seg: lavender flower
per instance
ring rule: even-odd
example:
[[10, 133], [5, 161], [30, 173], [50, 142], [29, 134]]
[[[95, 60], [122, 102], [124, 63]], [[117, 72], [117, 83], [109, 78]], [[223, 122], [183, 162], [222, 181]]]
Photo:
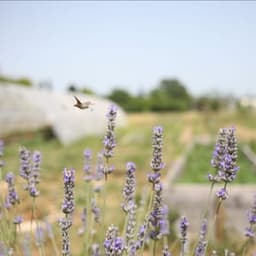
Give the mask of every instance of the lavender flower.
[[31, 174], [31, 163], [30, 165], [31, 152], [24, 147], [21, 147], [19, 152], [20, 158], [20, 176], [24, 179], [28, 181], [29, 181]]
[[115, 105], [111, 105], [107, 114], [108, 123], [107, 127], [107, 131], [104, 138], [104, 155], [107, 160], [113, 156], [113, 149], [114, 149], [116, 145], [114, 133], [115, 123], [116, 118], [117, 114], [117, 108]]
[[40, 247], [42, 246], [45, 240], [45, 236], [44, 232], [45, 232], [43, 228], [41, 227], [37, 227], [35, 231], [35, 241], [37, 246]]
[[187, 228], [188, 230], [189, 223], [186, 217], [184, 216], [182, 216], [180, 220], [180, 230], [181, 238], [180, 238], [182, 245], [184, 251], [184, 246], [187, 240]]
[[253, 228], [256, 223], [256, 195], [255, 193], [254, 198], [253, 204], [250, 210], [248, 211], [247, 216], [248, 216], [249, 228], [248, 226], [245, 230], [245, 236], [249, 237], [250, 238], [256, 237], [256, 234], [254, 228]]
[[25, 186], [25, 190], [29, 191], [30, 196], [34, 197], [38, 196], [40, 192], [37, 189], [36, 185], [39, 183], [40, 179], [40, 172], [39, 174], [40, 169], [41, 157], [41, 153], [38, 151], [34, 151], [34, 152], [31, 158], [31, 152], [25, 148], [23, 146], [20, 150], [20, 176], [27, 181], [27, 185]]
[[152, 168], [154, 172], [159, 172], [165, 165], [162, 160], [162, 148], [163, 142], [162, 138], [163, 134], [163, 128], [160, 126], [155, 126], [153, 130], [152, 142], [153, 150], [153, 157], [151, 163], [151, 168]]
[[11, 206], [13, 206], [20, 202], [18, 195], [15, 189], [14, 177], [15, 177], [13, 173], [12, 172], [8, 172], [6, 175], [5, 181], [7, 182], [8, 186], [8, 193], [5, 204], [5, 206], [8, 210]]
[[168, 218], [169, 210], [168, 206], [166, 204], [162, 206], [160, 210], [161, 210], [161, 218], [159, 222], [160, 229], [160, 233], [163, 235], [168, 235], [169, 233], [169, 222]]
[[166, 230], [163, 227], [164, 222], [166, 225], [166, 220], [164, 219], [163, 218], [165, 214], [165, 208], [163, 208], [162, 189], [162, 184], [160, 183], [156, 183], [158, 184], [154, 184], [154, 198], [152, 210], [149, 217], [149, 222], [151, 227], [150, 236], [151, 239], [156, 240], [160, 239], [162, 236], [162, 235], [166, 234]]
[[227, 143], [227, 130], [226, 128], [222, 128], [221, 130], [220, 128], [218, 135], [215, 147], [212, 158], [211, 163], [211, 164], [217, 171], [217, 176], [213, 177], [213, 179], [215, 182], [219, 181], [218, 170], [220, 170], [222, 169], [222, 165], [221, 164], [226, 153]]
[[63, 175], [64, 181], [64, 199], [62, 205], [62, 209], [63, 213], [68, 214], [69, 214], [73, 213], [74, 209], [74, 191], [73, 193], [74, 187], [74, 175], [75, 171], [74, 169], [68, 170], [65, 167], [64, 172], [64, 177]]
[[41, 153], [38, 151], [34, 151], [32, 157], [32, 169], [33, 181], [36, 185], [37, 184], [40, 182], [40, 171], [41, 157]]
[[71, 255], [70, 244], [70, 240], [68, 230], [71, 226], [72, 224], [72, 220], [68, 217], [63, 218], [59, 219], [59, 224], [61, 228], [62, 234], [62, 255], [65, 256], [69, 256]]
[[239, 168], [236, 163], [237, 159], [237, 143], [235, 135], [235, 128], [231, 127], [233, 128], [226, 128], [220, 129], [217, 140], [215, 148], [211, 162], [212, 166], [217, 170], [216, 176], [214, 176], [210, 174], [209, 176], [209, 180], [213, 182], [218, 182], [222, 180], [227, 183], [232, 182], [236, 177], [237, 171], [238, 173]]
[[171, 256], [171, 252], [170, 254], [169, 250], [167, 246], [163, 249], [162, 254], [162, 256]]
[[136, 250], [135, 245], [134, 237], [136, 222], [136, 212], [137, 206], [134, 199], [135, 195], [135, 191], [136, 183], [135, 175], [136, 167], [134, 163], [130, 162], [127, 163], [126, 180], [123, 189], [123, 200], [122, 207], [123, 211], [127, 214], [127, 222], [125, 236], [125, 248], [127, 251], [129, 256], [130, 255], [135, 255]]
[[128, 212], [132, 202], [133, 205], [134, 203], [135, 190], [136, 184], [135, 175], [136, 167], [134, 163], [130, 162], [128, 162], [127, 165], [126, 169], [127, 169], [126, 175], [126, 179], [125, 184], [123, 190], [123, 198], [122, 209], [125, 211], [123, 212]]
[[228, 198], [228, 193], [226, 189], [226, 185], [234, 180], [239, 169], [236, 162], [237, 160], [237, 144], [235, 134], [235, 130], [232, 126], [232, 128], [228, 128], [220, 129], [215, 147], [215, 148], [211, 162], [212, 166], [216, 169], [216, 175], [214, 176], [211, 174], [208, 175], [209, 180], [214, 184], [214, 183], [222, 181], [224, 182], [224, 187], [219, 190], [216, 194], [220, 200], [224, 200]]
[[151, 183], [156, 184], [154, 183], [159, 183], [160, 182], [161, 174], [160, 172], [155, 172], [157, 173], [152, 173], [148, 174], [148, 181]]
[[108, 256], [120, 256], [123, 254], [124, 248], [124, 242], [122, 238], [118, 236], [118, 228], [113, 225], [111, 225], [108, 229], [106, 234], [106, 238], [104, 242], [105, 254]]
[[93, 177], [91, 169], [91, 166], [92, 154], [90, 149], [86, 149], [84, 152], [85, 161], [83, 170], [84, 170], [85, 175], [84, 178], [85, 181], [90, 181], [94, 178]]
[[143, 246], [146, 235], [146, 232], [148, 228], [148, 224], [147, 221], [143, 221], [145, 222], [140, 226], [138, 234], [137, 233], [137, 238], [135, 244], [134, 243], [135, 250], [139, 250]]
[[245, 231], [244, 233], [246, 237], [253, 238], [256, 236], [255, 231], [254, 232], [253, 228], [249, 227], [247, 227], [246, 226]]
[[23, 220], [22, 216], [16, 216], [13, 221], [14, 224], [16, 225], [20, 225], [23, 221]]
[[96, 166], [96, 170], [95, 179], [99, 181], [99, 180], [103, 179], [104, 175], [104, 166], [103, 155], [104, 154], [100, 153], [98, 155], [98, 160]]
[[68, 170], [65, 168], [63, 173], [64, 187], [64, 199], [62, 205], [62, 210], [64, 214], [65, 212], [65, 218], [63, 218], [59, 219], [59, 225], [61, 229], [62, 233], [62, 254], [63, 256], [67, 256], [71, 255], [70, 248], [70, 240], [68, 230], [71, 227], [72, 223], [71, 214], [73, 213], [75, 204], [74, 203], [74, 186], [75, 176], [74, 178], [75, 171], [74, 169]]
[[162, 139], [163, 135], [163, 128], [159, 126], [155, 126], [153, 130], [152, 142], [153, 152], [153, 156], [151, 162], [151, 166], [153, 173], [148, 174], [148, 179], [153, 185], [153, 202], [152, 209], [148, 218], [149, 224], [149, 235], [151, 239], [156, 240], [161, 239], [163, 235], [168, 234], [169, 230], [169, 224], [167, 219], [168, 211], [168, 207], [165, 205], [163, 205], [162, 193], [163, 187], [160, 179], [161, 175], [160, 171], [165, 165], [162, 159], [162, 147], [163, 143]]
[[86, 230], [87, 220], [87, 210], [88, 209], [84, 208], [82, 213], [81, 216], [82, 226], [83, 227], [79, 228], [78, 233], [80, 235], [84, 234], [85, 230]]
[[128, 208], [129, 208], [127, 216], [127, 223], [125, 233], [125, 248], [127, 251], [129, 256], [130, 255], [134, 255], [135, 250], [136, 251], [135, 247], [135, 243], [134, 239], [136, 224], [136, 211], [137, 207], [135, 203], [132, 201], [130, 201]]
[[206, 251], [207, 243], [206, 237], [207, 231], [207, 219], [203, 219], [201, 226], [200, 234], [200, 238], [196, 248], [195, 251], [195, 256], [204, 256]]
[[217, 192], [216, 194], [217, 196], [220, 200], [224, 200], [228, 198], [228, 193], [226, 189], [227, 188], [220, 188]]
[[96, 206], [96, 204], [95, 199], [92, 199], [91, 204], [91, 209], [94, 216], [94, 220], [96, 223], [100, 223], [100, 208]]
[[153, 152], [152, 154], [151, 167], [154, 172], [148, 175], [148, 180], [154, 184], [156, 183], [160, 183], [160, 175], [161, 177], [160, 170], [164, 167], [164, 163], [162, 161], [162, 143], [163, 145], [162, 139], [162, 135], [163, 131], [162, 127], [158, 126], [157, 126], [153, 128], [152, 143]]

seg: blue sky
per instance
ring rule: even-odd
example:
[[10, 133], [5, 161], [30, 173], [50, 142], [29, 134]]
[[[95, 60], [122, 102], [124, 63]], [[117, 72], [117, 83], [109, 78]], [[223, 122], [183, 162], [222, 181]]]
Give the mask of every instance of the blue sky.
[[141, 91], [147, 91], [155, 87], [162, 78], [178, 78], [185, 84], [190, 92], [196, 95], [215, 91], [240, 95], [256, 93], [256, 2], [234, 2], [200, 1], [196, 2], [188, 1], [159, 1], [143, 2], [135, 1], [131, 2], [119, 1], [107, 2], [103, 1], [89, 2], [9, 2], [0, 2], [0, 72], [14, 76], [27, 76], [36, 81], [50, 79], [55, 89], [63, 90], [71, 83], [89, 87], [98, 93], [105, 94], [115, 87], [122, 87], [134, 93]]

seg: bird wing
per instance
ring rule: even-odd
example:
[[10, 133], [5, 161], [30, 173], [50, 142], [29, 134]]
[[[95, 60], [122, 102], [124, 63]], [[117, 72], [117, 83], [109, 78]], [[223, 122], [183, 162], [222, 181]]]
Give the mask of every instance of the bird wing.
[[76, 100], [78, 104], [82, 104], [82, 103], [75, 95], [74, 97]]

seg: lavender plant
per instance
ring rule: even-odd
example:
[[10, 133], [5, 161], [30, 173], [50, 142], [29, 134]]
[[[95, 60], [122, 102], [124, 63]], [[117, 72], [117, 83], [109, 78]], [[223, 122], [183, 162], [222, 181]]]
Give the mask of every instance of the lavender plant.
[[204, 256], [206, 252], [207, 242], [208, 244], [206, 236], [207, 234], [207, 226], [208, 224], [207, 219], [203, 219], [201, 226], [199, 242], [198, 243], [195, 250], [195, 256]]
[[8, 172], [6, 175], [5, 180], [7, 182], [8, 186], [8, 192], [5, 203], [5, 207], [8, 209], [9, 209], [13, 206], [14, 206], [20, 202], [20, 200], [15, 188], [14, 178], [15, 178], [14, 174], [12, 172]]
[[248, 245], [250, 242], [255, 243], [256, 235], [256, 193], [254, 196], [254, 200], [251, 208], [247, 213], [248, 225], [245, 229], [244, 234], [245, 235], [247, 239], [244, 244], [241, 251], [242, 253], [242, 255], [247, 255], [244, 253], [246, 253]]
[[249, 237], [250, 238], [255, 238], [256, 236], [256, 230], [255, 232], [256, 225], [255, 227], [256, 221], [256, 195], [255, 193], [253, 205], [252, 206], [250, 210], [249, 210], [247, 215], [248, 217], [249, 226], [245, 229], [245, 236]]
[[112, 225], [108, 228], [106, 235], [106, 238], [104, 242], [105, 254], [105, 255], [110, 256], [119, 256], [123, 255], [124, 250], [125, 246], [124, 247], [124, 242], [123, 238], [119, 236], [118, 228], [116, 226]]
[[103, 154], [106, 160], [106, 165], [104, 169], [105, 180], [106, 179], [107, 181], [107, 175], [113, 172], [113, 167], [110, 167], [108, 166], [109, 160], [114, 154], [114, 149], [116, 146], [115, 136], [114, 132], [115, 128], [115, 123], [117, 115], [117, 108], [115, 105], [111, 105], [107, 114], [108, 123], [107, 126], [107, 130], [103, 140], [104, 148]]
[[136, 167], [134, 163], [132, 162], [128, 162], [127, 165], [126, 179], [125, 184], [123, 188], [123, 199], [122, 208], [123, 210], [126, 214], [126, 218], [124, 230], [125, 230], [125, 251], [126, 249], [128, 255], [134, 255], [135, 251], [136, 251], [134, 238], [136, 225], [136, 212], [137, 206], [135, 202], [135, 194], [136, 182], [135, 175]]
[[[152, 187], [152, 194], [149, 200], [145, 200], [149, 205], [141, 205], [148, 210], [140, 211], [144, 213], [143, 218], [138, 217], [137, 211], [140, 206], [136, 201], [136, 164], [129, 161], [126, 166], [126, 177], [122, 192], [123, 199], [120, 208], [124, 212], [125, 220], [122, 227], [112, 224], [105, 223], [105, 201], [102, 209], [97, 197], [106, 196], [106, 185], [103, 191], [103, 195], [99, 193], [99, 189], [94, 189], [94, 185], [105, 177], [105, 185], [108, 175], [113, 171], [113, 167], [109, 165], [109, 161], [114, 155], [113, 151], [116, 146], [116, 142], [114, 130], [117, 111], [117, 107], [113, 105], [109, 108], [107, 116], [108, 122], [107, 131], [104, 137], [104, 150], [98, 154], [98, 161], [94, 169], [92, 162], [92, 152], [89, 148], [84, 151], [83, 179], [85, 182], [86, 204], [82, 211], [81, 220], [82, 225], [78, 231], [79, 235], [84, 235], [84, 247], [81, 255], [92, 256], [108, 255], [115, 256], [125, 255], [130, 256], [141, 255], [147, 250], [154, 256], [159, 255], [170, 256], [169, 245], [174, 245], [174, 241], [168, 242], [169, 228], [169, 210], [163, 199], [162, 171], [165, 165], [163, 161], [163, 128], [159, 126], [154, 127], [152, 138], [152, 158], [150, 164], [152, 171], [147, 178]], [[220, 129], [211, 163], [217, 173], [208, 175], [212, 188], [217, 183], [222, 183], [223, 187], [216, 192], [220, 202], [228, 198], [227, 185], [235, 179], [239, 169], [237, 163], [237, 146], [234, 128]], [[67, 256], [71, 255], [70, 229], [73, 224], [75, 209], [75, 169], [69, 170], [65, 168], [63, 173], [64, 197], [62, 204], [62, 211], [64, 215], [58, 222], [61, 231], [62, 243], [62, 255]], [[20, 175], [26, 182], [25, 189], [33, 200], [39, 195], [38, 184], [40, 180], [40, 173], [41, 155], [39, 151], [31, 152], [23, 147], [20, 151]], [[35, 241], [40, 250], [40, 255], [46, 255], [42, 249], [47, 239], [45, 231], [47, 231], [49, 240], [51, 238], [54, 255], [58, 255], [57, 245], [54, 241], [54, 235], [50, 223], [46, 222], [45, 229], [40, 226], [36, 226]], [[207, 252], [207, 242], [208, 217], [207, 213], [202, 221], [199, 239], [191, 253], [197, 256], [204, 256]], [[20, 202], [14, 182], [14, 174], [8, 172], [6, 176], [7, 192], [6, 205], [8, 209]], [[180, 255], [184, 256], [189, 249], [188, 244], [188, 231], [189, 223], [186, 217], [182, 216], [179, 223], [180, 233]], [[250, 241], [255, 239], [256, 207], [256, 197], [248, 215], [249, 226], [245, 229], [245, 235]], [[0, 245], [0, 255], [12, 255], [16, 249], [11, 247], [1, 236]], [[24, 238], [24, 255], [31, 255], [31, 237]], [[22, 219], [18, 214], [12, 222], [16, 225], [21, 223]], [[0, 158], [2, 157], [3, 145], [0, 140]], [[223, 255], [232, 255], [227, 250]], [[100, 229], [94, 229], [94, 225], [98, 225]], [[108, 225], [107, 231], [103, 228]], [[211, 255], [217, 255], [216, 251]], [[243, 254], [247, 251], [245, 247]], [[0, 168], [2, 167], [0, 160]]]
[[224, 183], [223, 187], [218, 190], [216, 194], [219, 199], [219, 203], [217, 207], [216, 214], [217, 214], [222, 201], [228, 198], [227, 184], [232, 182], [236, 177], [239, 168], [237, 164], [237, 143], [235, 135], [235, 127], [227, 128], [220, 129], [217, 140], [215, 148], [211, 162], [212, 166], [217, 170], [215, 176], [210, 173], [208, 177], [212, 184], [212, 188], [215, 183], [223, 182]]
[[74, 199], [74, 195], [75, 177], [74, 178], [75, 170], [73, 169], [70, 170], [64, 169], [63, 175], [64, 187], [64, 199], [62, 205], [62, 211], [65, 215], [65, 217], [59, 219], [59, 225], [61, 229], [62, 235], [62, 254], [63, 256], [67, 256], [71, 255], [70, 242], [69, 233], [68, 231], [72, 225], [72, 215], [74, 211], [75, 205]]
[[185, 255], [185, 246], [187, 239], [187, 231], [189, 224], [189, 223], [186, 217], [184, 216], [182, 216], [180, 220], [180, 234], [181, 248], [180, 255], [183, 256]]
[[37, 185], [40, 181], [40, 173], [41, 153], [38, 151], [34, 151], [33, 154], [28, 150], [24, 147], [20, 147], [20, 175], [27, 183], [24, 188], [24, 189], [28, 191], [30, 196], [33, 198], [37, 197], [40, 193], [38, 189], [37, 190]]
[[[162, 154], [163, 138], [163, 129], [160, 125], [153, 128], [152, 144], [153, 150], [153, 154], [151, 162], [151, 167], [154, 173], [149, 174], [148, 177], [149, 182], [151, 182], [153, 186], [153, 201], [151, 210], [150, 215], [148, 219], [149, 223], [149, 234], [150, 238], [154, 241], [153, 244], [153, 255], [156, 255], [156, 241], [160, 239], [164, 236], [169, 234], [169, 229], [168, 231], [169, 225], [167, 219], [168, 209], [167, 205], [164, 205], [163, 200], [162, 194], [163, 186], [160, 179], [161, 175], [160, 171], [164, 168], [165, 164], [162, 158], [163, 152]], [[164, 250], [166, 251], [168, 247], [167, 241], [165, 239], [164, 244]]]

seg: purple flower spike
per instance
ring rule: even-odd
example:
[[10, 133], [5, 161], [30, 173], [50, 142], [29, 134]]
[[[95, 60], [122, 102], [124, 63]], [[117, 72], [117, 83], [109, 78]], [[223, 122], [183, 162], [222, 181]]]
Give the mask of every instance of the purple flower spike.
[[40, 171], [41, 157], [41, 153], [38, 151], [34, 151], [33, 153], [32, 160], [33, 158], [32, 173], [34, 181], [32, 181], [36, 184], [38, 184], [40, 181]]
[[256, 235], [254, 231], [251, 227], [247, 227], [245, 230], [245, 236], [251, 238], [252, 238], [256, 237]]
[[63, 180], [64, 178], [64, 198], [62, 206], [62, 209], [63, 213], [67, 214], [71, 214], [74, 210], [74, 191], [73, 193], [74, 187], [74, 176], [75, 170], [73, 169], [70, 170], [64, 169]]
[[61, 229], [62, 235], [62, 255], [65, 256], [69, 256], [71, 255], [70, 246], [70, 241], [68, 229], [72, 226], [72, 221], [71, 216], [74, 210], [75, 205], [74, 200], [74, 189], [75, 183], [74, 185], [75, 178], [74, 173], [75, 175], [75, 171], [74, 169], [68, 170], [65, 168], [63, 173], [64, 189], [64, 199], [62, 205], [62, 210], [64, 214], [65, 212], [65, 218], [63, 218], [59, 219], [59, 225]]
[[195, 250], [195, 256], [204, 256], [206, 251], [207, 243], [206, 237], [207, 231], [207, 220], [205, 219], [202, 221], [200, 233], [200, 238], [197, 246]]
[[226, 183], [232, 182], [236, 177], [237, 171], [238, 173], [239, 168], [236, 163], [237, 159], [237, 143], [235, 135], [235, 128], [231, 127], [233, 128], [228, 128], [220, 129], [215, 147], [215, 148], [211, 162], [212, 166], [216, 169], [216, 174], [215, 176], [211, 175], [208, 176], [210, 181], [213, 182], [218, 182], [222, 180]]
[[171, 252], [170, 254], [169, 250], [167, 246], [163, 249], [162, 254], [162, 256], [171, 256]]
[[163, 133], [163, 128], [160, 126], [155, 126], [153, 130], [152, 142], [153, 152], [153, 157], [151, 163], [151, 168], [152, 168], [154, 172], [158, 172], [162, 169], [163, 169], [165, 165], [162, 160], [162, 147], [163, 143], [162, 139]]
[[161, 220], [159, 222], [160, 229], [160, 233], [163, 235], [168, 235], [169, 233], [169, 222], [168, 218], [169, 210], [168, 206], [165, 203], [165, 206], [164, 204], [160, 210], [161, 212]]
[[91, 204], [91, 209], [94, 216], [94, 220], [96, 223], [100, 223], [100, 208], [96, 206], [96, 203], [94, 199], [92, 199]]
[[249, 228], [248, 226], [245, 230], [245, 236], [250, 237], [248, 238], [252, 238], [256, 237], [255, 229], [254, 226], [256, 223], [256, 195], [255, 193], [254, 198], [253, 204], [251, 208], [248, 212], [247, 217], [248, 215]]
[[156, 173], [152, 173], [148, 174], [148, 181], [151, 183], [155, 184], [160, 182], [161, 173], [159, 172], [154, 172]]
[[37, 197], [40, 193], [37, 188], [36, 186], [40, 181], [40, 171], [41, 157], [41, 153], [38, 151], [34, 151], [32, 156], [30, 151], [23, 147], [22, 147], [19, 152], [20, 156], [20, 176], [27, 181], [25, 188], [29, 193], [31, 197]]
[[117, 108], [115, 105], [111, 105], [107, 114], [108, 123], [107, 127], [107, 131], [105, 135], [103, 143], [104, 145], [104, 153], [103, 153], [106, 159], [108, 159], [112, 157], [113, 155], [113, 149], [114, 149], [116, 145], [114, 133], [116, 116], [117, 116]]
[[95, 179], [98, 181], [104, 178], [104, 172], [105, 174], [104, 167], [103, 153], [98, 153], [98, 157], [96, 167]]
[[217, 196], [220, 200], [224, 200], [228, 198], [228, 193], [226, 189], [224, 188], [220, 188], [222, 189], [218, 190], [216, 194]]
[[24, 179], [28, 181], [31, 175], [31, 162], [30, 164], [31, 153], [30, 151], [23, 147], [21, 147], [19, 152], [20, 158], [20, 176]]
[[82, 225], [79, 229], [78, 231], [78, 235], [81, 235], [85, 233], [87, 224], [87, 210], [88, 209], [84, 208], [82, 213], [81, 216]]
[[14, 224], [16, 225], [20, 225], [23, 221], [23, 220], [22, 216], [16, 216], [13, 221]]
[[123, 190], [123, 199], [122, 208], [124, 212], [128, 212], [130, 207], [131, 203], [134, 203], [135, 192], [136, 182], [135, 176], [136, 166], [133, 162], [128, 162], [127, 164], [126, 171], [127, 169], [126, 176], [126, 181]]
[[188, 220], [187, 219], [185, 216], [182, 216], [180, 220], [180, 229], [181, 239], [182, 243], [185, 243], [187, 239], [187, 231], [189, 224]]
[[8, 210], [11, 206], [13, 206], [20, 202], [18, 195], [15, 189], [14, 176], [15, 175], [11, 172], [9, 172], [6, 174], [5, 181], [7, 182], [8, 186], [8, 193], [5, 204], [5, 206]]
[[84, 152], [84, 159], [85, 157], [84, 167], [83, 169], [85, 174], [84, 179], [86, 181], [90, 181], [94, 178], [93, 177], [91, 169], [91, 166], [92, 154], [90, 149], [86, 149]]
[[118, 237], [118, 228], [112, 225], [108, 228], [106, 235], [106, 238], [104, 242], [105, 254], [105, 255], [110, 256], [114, 255], [116, 256], [120, 256], [123, 254], [124, 248], [124, 242], [122, 238], [120, 237]]

